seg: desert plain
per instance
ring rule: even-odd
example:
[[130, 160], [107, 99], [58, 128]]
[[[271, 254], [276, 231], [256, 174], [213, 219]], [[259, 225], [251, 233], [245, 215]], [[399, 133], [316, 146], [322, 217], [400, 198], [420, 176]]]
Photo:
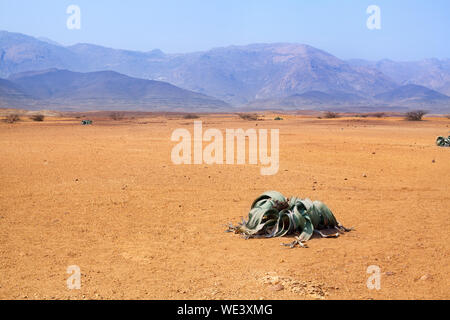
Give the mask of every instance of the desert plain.
[[[11, 124], [0, 122], [0, 299], [449, 299], [450, 188], [450, 148], [440, 148], [435, 145], [436, 136], [450, 135], [450, 119], [427, 116], [423, 122], [408, 122], [399, 117], [318, 119], [314, 116], [282, 115], [283, 121], [274, 121], [274, 114], [266, 114], [261, 121], [245, 121], [232, 114], [204, 115], [200, 116], [204, 128], [280, 129], [280, 165], [277, 175], [260, 175], [260, 165], [174, 165], [171, 160], [171, 151], [176, 143], [171, 141], [171, 133], [179, 127], [193, 131], [193, 121], [176, 115], [154, 114], [115, 121], [105, 117], [94, 118], [93, 126], [82, 126], [79, 119], [68, 117], [47, 117], [43, 123], [26, 120]], [[287, 195], [324, 201], [342, 224], [356, 229], [335, 239], [314, 238], [308, 242], [309, 248], [290, 249], [280, 245], [293, 238], [253, 239], [245, 240], [238, 235], [224, 232], [229, 221], [235, 223], [246, 217], [252, 201], [261, 193], [268, 190], [277, 190]], [[67, 267], [77, 265], [81, 272], [81, 289], [69, 290]], [[367, 288], [368, 266], [378, 266], [380, 271], [380, 290]]]

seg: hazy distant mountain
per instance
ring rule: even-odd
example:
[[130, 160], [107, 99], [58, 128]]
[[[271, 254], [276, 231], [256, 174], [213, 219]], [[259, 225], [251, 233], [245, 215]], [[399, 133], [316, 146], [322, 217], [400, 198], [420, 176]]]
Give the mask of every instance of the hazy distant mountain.
[[50, 44], [58, 46], [63, 46], [57, 42], [50, 39], [46, 37], [37, 37], [38, 40], [49, 43]]
[[61, 46], [54, 45], [22, 34], [0, 31], [0, 77], [5, 78], [14, 73], [23, 72], [33, 70], [43, 70], [51, 68], [70, 69], [80, 64], [78, 56]]
[[0, 79], [0, 107], [7, 107], [10, 105], [19, 106], [24, 104], [28, 105], [32, 103], [33, 99], [19, 88], [20, 87], [10, 81], [4, 79]]
[[343, 61], [325, 52], [306, 45], [292, 44], [257, 44], [259, 45], [235, 46], [210, 50], [208, 52], [192, 55], [172, 72], [161, 75], [170, 82], [193, 90], [207, 93], [233, 103], [244, 103], [258, 99], [278, 98], [312, 91], [357, 93], [374, 94], [386, 91], [395, 87], [395, 83], [378, 71], [362, 67], [353, 68]]
[[0, 75], [5, 76], [22, 71], [47, 69], [52, 67], [84, 72], [111, 70], [135, 77], [166, 81], [181, 87], [213, 96], [234, 103], [245, 103], [255, 99], [288, 96], [314, 90], [329, 92], [335, 91], [353, 93], [376, 94], [394, 88], [395, 83], [377, 70], [364, 67], [353, 67], [341, 60], [325, 52], [306, 45], [296, 44], [260, 44], [244, 46], [234, 46], [189, 54], [167, 55], [159, 50], [144, 52], [111, 49], [89, 44], [82, 44], [66, 47], [57, 46], [23, 35], [6, 32], [0, 32], [0, 52], [4, 52], [0, 70]]
[[426, 59], [421, 61], [405, 62], [397, 62], [385, 59], [378, 61], [368, 61], [357, 59], [347, 61], [354, 66], [364, 66], [374, 68], [388, 76], [401, 85], [408, 84], [415, 84], [424, 86], [432, 89], [447, 95], [450, 95], [450, 59]]
[[[17, 89], [34, 99], [32, 105], [36, 106], [55, 106], [62, 110], [69, 109], [84, 109], [109, 110], [118, 109], [149, 110], [201, 110], [205, 109], [212, 110], [229, 107], [225, 102], [204, 95], [179, 88], [168, 83], [134, 78], [110, 71], [87, 73], [78, 73], [65, 70], [51, 69], [49, 70], [19, 73], [10, 76], [7, 83], [13, 83]], [[16, 102], [23, 105], [24, 101], [20, 100]]]
[[276, 99], [264, 99], [256, 100], [248, 104], [248, 107], [264, 109], [271, 109], [275, 108], [287, 110], [298, 109], [329, 109], [347, 111], [359, 111], [382, 110], [400, 111], [407, 109], [424, 109], [430, 111], [447, 113], [450, 109], [450, 97], [422, 86], [410, 85], [401, 86], [389, 91], [370, 97], [365, 97], [357, 95], [345, 93], [334, 93], [330, 94], [318, 91], [312, 91], [287, 97]]
[[[5, 77], [18, 72], [45, 70], [52, 68], [63, 69], [80, 72], [114, 71], [133, 77], [168, 82], [176, 86], [222, 100], [234, 105], [275, 105], [279, 104], [291, 107], [312, 107], [332, 109], [336, 106], [376, 106], [380, 103], [387, 107], [397, 105], [399, 100], [378, 99], [374, 97], [381, 94], [391, 92], [402, 85], [411, 84], [421, 85], [445, 94], [450, 94], [450, 59], [442, 60], [430, 59], [417, 62], [395, 62], [388, 60], [373, 62], [362, 60], [343, 61], [330, 54], [307, 45], [279, 43], [271, 44], [256, 44], [244, 46], [233, 46], [185, 54], [166, 54], [159, 50], [144, 52], [112, 49], [90, 44], [79, 44], [66, 47], [20, 34], [0, 31], [0, 76]], [[411, 109], [426, 104], [428, 98], [415, 99], [416, 94], [413, 87], [406, 92], [410, 95]], [[431, 108], [443, 101], [430, 99]]]
[[395, 89], [375, 96], [375, 99], [388, 103], [406, 106], [409, 105], [429, 107], [433, 107], [436, 105], [450, 105], [450, 97], [436, 91], [430, 89], [423, 86], [408, 84]]
[[331, 94], [319, 91], [309, 91], [302, 94], [297, 94], [282, 98], [262, 99], [256, 100], [248, 104], [249, 107], [257, 107], [265, 109], [270, 108], [279, 108], [288, 110], [291, 109], [313, 109], [330, 108], [330, 106], [337, 107], [350, 107], [354, 108], [363, 107], [373, 103], [372, 99], [368, 99], [362, 96], [348, 93], [336, 92]]
[[339, 91], [352, 93], [357, 92], [375, 94], [394, 88], [396, 84], [377, 70], [364, 67], [352, 67], [345, 62], [325, 52], [306, 45], [292, 44], [258, 44], [245, 46], [235, 46], [213, 49], [209, 51], [180, 55], [165, 55], [161, 51], [144, 53], [111, 49], [90, 45], [76, 45], [68, 49], [86, 59], [84, 68], [100, 70], [110, 69], [140, 77], [167, 81], [181, 87], [214, 96], [234, 104], [244, 103], [257, 99], [288, 96], [314, 90], [319, 90], [328, 92]]

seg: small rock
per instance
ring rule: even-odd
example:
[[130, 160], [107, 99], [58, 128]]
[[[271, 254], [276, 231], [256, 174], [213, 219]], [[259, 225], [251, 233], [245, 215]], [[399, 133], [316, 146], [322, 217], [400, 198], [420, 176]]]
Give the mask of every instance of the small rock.
[[311, 293], [310, 295], [309, 293], [310, 298], [318, 300], [321, 300], [325, 298], [321, 295], [319, 295], [315, 293]]
[[270, 282], [274, 285], [278, 284], [280, 281], [279, 277], [278, 276], [274, 276], [270, 278]]
[[428, 274], [424, 274], [426, 275], [421, 276], [419, 280], [421, 281], [425, 281], [433, 279], [432, 278], [432, 276]]
[[385, 275], [390, 276], [395, 274], [396, 273], [392, 272], [389, 271], [385, 273]]
[[363, 174], [363, 177], [366, 178], [368, 176], [365, 174]]
[[279, 291], [284, 290], [284, 286], [280, 284], [276, 284], [278, 285], [271, 286], [269, 289], [273, 291]]
[[432, 163], [435, 163], [435, 160], [433, 158]]

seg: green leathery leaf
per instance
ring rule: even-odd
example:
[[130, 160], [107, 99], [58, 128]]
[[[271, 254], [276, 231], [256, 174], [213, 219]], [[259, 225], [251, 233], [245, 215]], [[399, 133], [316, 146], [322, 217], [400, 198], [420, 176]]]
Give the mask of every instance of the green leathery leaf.
[[287, 200], [285, 198], [281, 193], [280, 193], [277, 191], [266, 191], [257, 198], [252, 204], [251, 208], [255, 207], [255, 206], [259, 200], [260, 201], [266, 199], [270, 199], [282, 202]]
[[314, 229], [313, 225], [309, 217], [306, 217], [306, 223], [304, 228], [302, 231], [302, 232], [299, 237], [300, 241], [308, 241], [311, 237], [313, 233]]
[[321, 217], [320, 213], [317, 209], [317, 207], [313, 204], [307, 211], [306, 213], [310, 219], [311, 222], [314, 227], [318, 227], [321, 221]]
[[442, 137], [444, 136], [439, 136], [436, 140], [436, 144], [441, 147], [450, 147], [450, 136], [447, 137], [449, 138]]
[[324, 226], [334, 227], [338, 225], [337, 221], [335, 217], [331, 211], [323, 202], [319, 201], [313, 201], [314, 205], [319, 213], [320, 213], [322, 217], [322, 222], [320, 223]]

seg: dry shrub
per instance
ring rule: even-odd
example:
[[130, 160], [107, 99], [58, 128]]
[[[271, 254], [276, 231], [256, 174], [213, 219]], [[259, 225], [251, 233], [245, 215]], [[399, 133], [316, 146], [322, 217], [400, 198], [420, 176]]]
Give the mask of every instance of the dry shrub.
[[406, 113], [405, 115], [405, 119], [409, 121], [421, 121], [424, 115], [427, 114], [427, 111], [421, 110], [414, 110], [416, 111], [411, 111]]
[[44, 121], [45, 116], [41, 114], [35, 114], [37, 115], [33, 115], [29, 118], [34, 121], [40, 122]]
[[450, 119], [450, 114], [449, 114], [445, 116], [447, 117], [445, 118]]
[[338, 118], [339, 116], [339, 114], [335, 112], [327, 111], [324, 114], [324, 118], [330, 119], [334, 118]]
[[198, 119], [199, 117], [198, 115], [194, 114], [187, 114], [182, 117], [185, 119]]
[[124, 113], [120, 112], [114, 112], [110, 114], [110, 118], [115, 121], [123, 120], [125, 117]]
[[252, 114], [240, 113], [242, 114], [238, 114], [241, 119], [249, 121], [257, 121], [258, 119], [258, 115], [256, 114]]
[[20, 118], [18, 114], [10, 114], [6, 116], [5, 121], [8, 123], [14, 123], [20, 121]]

